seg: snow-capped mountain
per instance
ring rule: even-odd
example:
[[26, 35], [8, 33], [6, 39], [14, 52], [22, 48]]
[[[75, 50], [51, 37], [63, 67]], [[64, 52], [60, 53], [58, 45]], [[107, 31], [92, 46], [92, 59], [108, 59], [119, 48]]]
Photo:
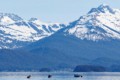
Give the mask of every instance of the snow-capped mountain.
[[[54, 24], [49, 24], [45, 23], [47, 24], [42, 23], [39, 21], [26, 21], [24, 20], [20, 17], [14, 14], [4, 13], [0, 13], [0, 45], [1, 43], [0, 48], [18, 48], [23, 46], [31, 42], [37, 41], [38, 40], [49, 36], [54, 33], [58, 30], [66, 26], [63, 25], [61, 24], [52, 23]], [[38, 25], [39, 24], [41, 25]]]
[[[23, 49], [27, 50], [30, 54], [38, 53], [36, 54], [39, 55], [39, 61], [43, 67], [58, 67], [56, 68], [74, 67], [78, 65], [100, 65], [105, 67], [109, 67], [113, 65], [120, 65], [120, 57], [119, 59], [120, 54], [119, 50], [120, 46], [120, 25], [119, 27], [120, 19], [120, 11], [117, 9], [113, 9], [111, 8], [107, 5], [101, 5], [97, 8], [94, 8], [89, 11], [86, 15], [82, 16], [77, 20], [69, 24], [68, 27], [62, 29], [57, 32], [51, 36], [43, 39], [31, 44]], [[114, 62], [117, 61], [118, 63]], [[50, 66], [48, 65], [49, 63], [50, 65]]]
[[109, 6], [105, 4], [104, 4], [100, 5], [100, 6], [96, 8], [92, 8], [88, 13], [87, 15], [82, 16], [77, 20], [76, 21], [71, 23], [70, 25], [71, 27], [64, 32], [66, 32], [70, 35], [73, 35], [81, 39], [94, 40], [92, 41], [103, 40], [110, 38], [116, 39], [120, 39], [120, 10], [118, 9], [113, 9]]

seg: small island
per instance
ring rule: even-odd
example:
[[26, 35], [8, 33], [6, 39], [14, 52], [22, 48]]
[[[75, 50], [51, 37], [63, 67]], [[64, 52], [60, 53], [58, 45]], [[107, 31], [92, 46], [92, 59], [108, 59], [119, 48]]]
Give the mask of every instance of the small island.
[[88, 65], [79, 65], [75, 67], [74, 72], [105, 72], [106, 71], [105, 67], [101, 66]]

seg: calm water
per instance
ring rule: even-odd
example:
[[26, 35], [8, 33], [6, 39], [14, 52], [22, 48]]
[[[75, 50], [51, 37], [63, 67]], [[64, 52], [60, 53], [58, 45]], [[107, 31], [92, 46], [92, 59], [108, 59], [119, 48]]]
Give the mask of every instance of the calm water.
[[[0, 80], [120, 80], [120, 73], [93, 73], [95, 72], [91, 73], [44, 73], [30, 72], [1, 72], [0, 75]], [[74, 76], [74, 74], [80, 74], [84, 76], [81, 78], [82, 77], [76, 78]], [[33, 76], [29, 79], [26, 78], [27, 75], [31, 75]], [[50, 74], [53, 76], [50, 78], [48, 78], [47, 75]]]

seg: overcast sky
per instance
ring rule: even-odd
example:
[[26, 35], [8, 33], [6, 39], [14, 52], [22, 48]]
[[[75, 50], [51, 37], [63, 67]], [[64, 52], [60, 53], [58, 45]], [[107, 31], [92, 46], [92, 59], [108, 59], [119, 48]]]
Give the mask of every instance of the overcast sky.
[[104, 3], [105, 4], [109, 4], [111, 7], [116, 8], [120, 8], [120, 0], [0, 0], [0, 12], [7, 13], [13, 13], [18, 15], [23, 18], [28, 20], [29, 18], [34, 17], [41, 19], [41, 21], [50, 22], [56, 22], [65, 23], [73, 21], [77, 19], [82, 15], [86, 14], [90, 9], [94, 7], [98, 7], [99, 5]]

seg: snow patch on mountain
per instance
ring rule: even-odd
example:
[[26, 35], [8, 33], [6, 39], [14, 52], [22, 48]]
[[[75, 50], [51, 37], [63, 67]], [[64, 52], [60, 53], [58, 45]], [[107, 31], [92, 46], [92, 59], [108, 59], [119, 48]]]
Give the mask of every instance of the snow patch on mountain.
[[62, 28], [64, 28], [66, 25], [58, 23], [47, 23], [43, 22], [36, 18], [32, 18], [29, 20], [31, 24], [35, 26], [43, 33], [45, 34], [43, 35], [50, 35]]
[[1, 24], [5, 25], [6, 24], [11, 24], [15, 22], [7, 16], [4, 16], [1, 20]]

